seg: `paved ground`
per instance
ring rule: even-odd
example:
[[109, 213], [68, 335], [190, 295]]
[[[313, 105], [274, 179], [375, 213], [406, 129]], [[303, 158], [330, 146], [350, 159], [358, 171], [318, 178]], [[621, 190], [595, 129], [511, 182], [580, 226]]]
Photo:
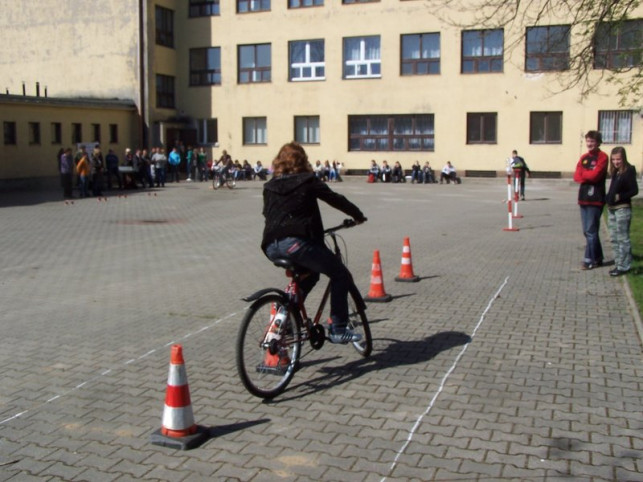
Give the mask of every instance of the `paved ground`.
[[[2, 391], [0, 395], [0, 480], [147, 480], [336, 481], [477, 480], [643, 480], [642, 347], [636, 316], [629, 305], [623, 279], [610, 279], [607, 267], [587, 272], [579, 270], [584, 244], [573, 184], [558, 180], [530, 180], [517, 232], [507, 232], [506, 185], [502, 179], [465, 179], [463, 185], [368, 185], [360, 178], [333, 186], [362, 207], [370, 222], [345, 232], [351, 270], [364, 294], [368, 291], [373, 250], [380, 250], [386, 292], [395, 298], [389, 303], [368, 305], [374, 339], [374, 355], [362, 361], [350, 347], [326, 345], [321, 351], [309, 353], [286, 393], [269, 404], [247, 394], [238, 381], [234, 361], [236, 330], [246, 305], [240, 298], [264, 286], [284, 286], [285, 276], [265, 260], [258, 247], [262, 227], [260, 182], [240, 183], [238, 189], [213, 192], [207, 184], [170, 184], [163, 190], [110, 196], [106, 202], [88, 199], [65, 205], [57, 192], [0, 193], [0, 302]], [[183, 344], [196, 422], [210, 428], [211, 439], [199, 448], [181, 452], [150, 444], [149, 437], [161, 424], [170, 351], [172, 342]], [[414, 272], [422, 278], [419, 283], [397, 283], [404, 236], [410, 236]], [[324, 210], [327, 225], [343, 218], [338, 212]]]

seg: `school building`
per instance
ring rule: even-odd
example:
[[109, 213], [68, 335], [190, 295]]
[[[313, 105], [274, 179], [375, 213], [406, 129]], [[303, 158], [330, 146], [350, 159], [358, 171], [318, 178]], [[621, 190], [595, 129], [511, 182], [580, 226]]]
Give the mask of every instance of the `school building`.
[[538, 176], [569, 176], [584, 148], [584, 133], [592, 128], [602, 131], [606, 151], [619, 144], [626, 148], [631, 162], [640, 169], [643, 153], [643, 100], [620, 104], [617, 85], [600, 81], [605, 72], [626, 65], [634, 70], [619, 74], [623, 80], [636, 75], [642, 59], [643, 6], [638, 6], [618, 28], [598, 24], [590, 80], [599, 81], [597, 90], [581, 99], [579, 87], [564, 90], [562, 86], [577, 48], [578, 26], [554, 13], [533, 25], [513, 22], [499, 28], [469, 28], [472, 13], [431, 9], [432, 2], [414, 0], [89, 0], [80, 2], [45, 0], [34, 2], [5, 2], [0, 22], [0, 116], [5, 138], [0, 148], [0, 181], [56, 175], [55, 154], [60, 148], [98, 140], [105, 151], [111, 147], [121, 156], [126, 147], [172, 146], [177, 142], [205, 147], [210, 156], [219, 157], [223, 148], [238, 160], [270, 162], [282, 144], [295, 139], [306, 147], [310, 160], [341, 160], [349, 171], [365, 171], [372, 160], [400, 161], [407, 171], [414, 161], [429, 162], [437, 170], [450, 160], [461, 175], [498, 175], [512, 149], [517, 149]]

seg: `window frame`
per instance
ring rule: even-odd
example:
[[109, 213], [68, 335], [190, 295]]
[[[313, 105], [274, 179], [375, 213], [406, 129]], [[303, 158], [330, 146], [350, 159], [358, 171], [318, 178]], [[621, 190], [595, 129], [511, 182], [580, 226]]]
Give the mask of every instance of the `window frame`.
[[[530, 111], [529, 134], [529, 143], [535, 145], [543, 145], [562, 144], [563, 124], [563, 111]], [[535, 130], [539, 127], [542, 135], [536, 137]], [[556, 135], [552, 137], [552, 130], [556, 127]]]
[[[237, 84], [269, 83], [272, 81], [271, 77], [272, 63], [272, 54], [271, 43], [263, 43], [259, 44], [245, 44], [237, 46], [237, 57], [238, 61], [237, 70]], [[268, 55], [269, 63], [267, 67], [257, 65], [258, 49], [267, 46], [269, 50]], [[252, 48], [253, 66], [251, 67], [242, 67], [242, 48]], [[242, 76], [244, 73], [248, 74], [248, 81], [242, 81]], [[257, 75], [259, 80], [254, 80]]]
[[[499, 28], [497, 29], [485, 29], [463, 30], [461, 33], [461, 74], [465, 75], [487, 73], [504, 73], [504, 29]], [[485, 55], [486, 46], [485, 45], [485, 40], [490, 41], [488, 37], [497, 33], [501, 33], [501, 53], [498, 55]], [[473, 34], [478, 35], [480, 55], [465, 55], [466, 37]], [[473, 67], [469, 70], [465, 69], [465, 62], [471, 62]], [[489, 67], [488, 69], [481, 68], [481, 64], [488, 63]], [[496, 63], [499, 63], [499, 68], [493, 68]]]
[[112, 144], [117, 144], [118, 142], [118, 124], [109, 124], [109, 143]]
[[[324, 0], [288, 0], [288, 9], [306, 8], [310, 8], [315, 7], [324, 6]], [[305, 2], [310, 2], [310, 4], [308, 5], [302, 4]], [[295, 1], [296, 2], [300, 3], [298, 5], [294, 5]]]
[[[222, 80], [221, 61], [221, 47], [210, 46], [212, 47], [205, 47], [191, 48], [189, 51], [189, 86], [192, 87], [204, 86], [221, 85]], [[194, 56], [202, 53], [205, 58], [199, 59], [206, 67], [202, 69], [195, 69], [193, 65], [195, 61]], [[210, 50], [218, 56], [218, 65], [210, 65]]]
[[[250, 117], [243, 117], [242, 121], [243, 137], [243, 146], [263, 146], [267, 145], [267, 117], [255, 116]], [[252, 127], [252, 131], [253, 139], [248, 139], [247, 135], [248, 127]], [[247, 123], [253, 123], [253, 126], [248, 126]], [[259, 125], [262, 121], [264, 125]]]
[[[289, 81], [293, 82], [322, 81], [326, 80], [325, 71], [325, 39], [307, 39], [305, 40], [288, 41], [288, 46], [289, 76]], [[321, 61], [314, 62], [310, 60], [311, 54], [311, 42], [321, 42], [323, 60]], [[293, 62], [293, 48], [298, 44], [305, 44], [305, 58], [304, 62]], [[298, 69], [302, 75], [295, 77], [293, 75], [293, 70]], [[304, 76], [303, 73], [306, 69], [310, 69], [311, 75], [309, 76]], [[322, 76], [316, 75], [318, 69], [324, 70]]]
[[196, 18], [214, 16], [220, 16], [220, 0], [189, 0], [188, 13], [189, 18]]
[[59, 122], [50, 122], [51, 142], [52, 145], [62, 145], [62, 124]]
[[[643, 44], [643, 19], [633, 19], [620, 22], [605, 22], [597, 24], [594, 39], [594, 56], [593, 69], [618, 70], [635, 68], [642, 62], [643, 50], [640, 45]], [[623, 38], [625, 34], [631, 34], [639, 38], [635, 38], [630, 42], [634, 45], [633, 47], [623, 46], [623, 44], [627, 40]], [[629, 26], [633, 26], [633, 32], [623, 32], [624, 28]], [[599, 45], [602, 43], [608, 45]]]
[[4, 140], [3, 142], [5, 146], [12, 145], [17, 145], [17, 125], [15, 121], [3, 121], [3, 136]]
[[[271, 11], [271, 0], [236, 0], [236, 13], [239, 14], [251, 13]], [[241, 7], [243, 4], [247, 4], [247, 10], [242, 10]], [[256, 3], [258, 6], [254, 7], [252, 6]], [[263, 6], [267, 3], [267, 7]]]
[[[426, 75], [439, 75], [441, 72], [441, 37], [439, 32], [425, 32], [427, 33], [406, 34], [402, 34], [400, 38], [400, 75], [403, 76]], [[419, 58], [404, 58], [404, 40], [413, 37], [419, 37]], [[424, 38], [437, 36], [438, 50], [438, 57], [423, 57], [422, 54], [424, 49], [422, 48]], [[418, 67], [424, 64], [427, 64], [426, 72], [418, 72]], [[404, 65], [410, 65], [412, 72], [405, 73]], [[431, 66], [434, 66], [437, 65], [437, 72], [432, 72]]]
[[[382, 61], [381, 48], [381, 35], [367, 35], [361, 36], [344, 37], [342, 50], [343, 58], [343, 70], [342, 74], [344, 80], [362, 79], [377, 78], [381, 78], [381, 65]], [[376, 38], [378, 43], [377, 48], [380, 56], [376, 59], [367, 59], [367, 40]], [[347, 59], [347, 42], [356, 40], [359, 41], [359, 59]], [[361, 67], [366, 67], [366, 73], [360, 75], [359, 71]], [[349, 67], [353, 69], [353, 74], [347, 74]], [[377, 72], [373, 74], [373, 68], [377, 65]]]
[[176, 107], [176, 101], [175, 97], [176, 93], [176, 81], [174, 76], [157, 73], [156, 76], [156, 86], [155, 90], [156, 94], [156, 108], [173, 109]]
[[[634, 112], [630, 110], [598, 110], [598, 130], [601, 131], [603, 143], [608, 144], [632, 144], [632, 132]], [[605, 123], [610, 119], [606, 119], [607, 115], [611, 115], [615, 118], [613, 123], [613, 127], [608, 129]], [[627, 124], [625, 136], [621, 130], [622, 122]]]
[[[435, 114], [431, 113], [421, 114], [387, 114], [365, 115], [348, 115], [348, 152], [435, 152]], [[404, 122], [411, 121], [411, 133], [400, 133], [398, 129], [404, 126]], [[421, 121], [428, 122], [430, 133], [421, 133]], [[362, 123], [364, 132], [355, 132], [359, 127], [356, 123]], [[410, 147], [413, 142], [418, 142], [418, 148]], [[404, 148], [395, 148], [401, 142]], [[395, 123], [396, 119], [398, 123], [396, 127]]]
[[156, 45], [164, 46], [170, 48], [174, 48], [174, 11], [170, 9], [157, 5], [155, 7], [155, 35]]
[[92, 142], [100, 143], [101, 141], [101, 124], [97, 123], [92, 123], [92, 134], [93, 139]]
[[[498, 116], [497, 112], [467, 112], [466, 125], [466, 145], [497, 144], [498, 126]], [[478, 135], [474, 139], [473, 136], [472, 125], [471, 125], [474, 120], [478, 122], [477, 130]], [[487, 129], [493, 129], [493, 135], [487, 137]], [[492, 122], [493, 126], [489, 126], [490, 122]]]
[[[197, 120], [197, 144], [205, 146], [212, 146], [218, 144], [218, 118], [204, 118]], [[213, 138], [209, 137], [211, 132], [213, 132]]]
[[[527, 27], [525, 33], [525, 72], [557, 72], [569, 70], [570, 66], [570, 57], [571, 25], [557, 25], [537, 26]], [[529, 48], [537, 42], [530, 42], [529, 38], [531, 32], [545, 32], [544, 47], [542, 50], [531, 52]], [[564, 50], [556, 50], [556, 47], [562, 43], [558, 39], [563, 39]], [[536, 62], [538, 67], [531, 67], [529, 62]], [[557, 30], [566, 30], [558, 34]]]
[[71, 123], [71, 141], [72, 145], [75, 145], [83, 142], [82, 123]]
[[[321, 142], [320, 138], [321, 134], [320, 115], [305, 115], [303, 116], [294, 116], [294, 137], [295, 141], [303, 145], [319, 145]], [[299, 132], [303, 129], [299, 129], [298, 121], [304, 122], [303, 131], [306, 133], [304, 137], [299, 136]]]

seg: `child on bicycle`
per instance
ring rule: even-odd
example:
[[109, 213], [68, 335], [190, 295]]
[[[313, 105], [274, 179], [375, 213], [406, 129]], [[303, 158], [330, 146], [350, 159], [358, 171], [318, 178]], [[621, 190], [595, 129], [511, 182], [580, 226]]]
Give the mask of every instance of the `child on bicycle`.
[[359, 208], [340, 194], [334, 192], [326, 184], [316, 177], [310, 164], [306, 153], [301, 145], [294, 142], [283, 145], [273, 163], [274, 175], [263, 187], [265, 225], [261, 247], [269, 259], [285, 258], [311, 271], [310, 275], [301, 280], [300, 287], [305, 298], [320, 278], [320, 273], [327, 275], [331, 281], [331, 323], [329, 337], [330, 342], [344, 344], [359, 341], [361, 336], [347, 327], [348, 319], [348, 305], [347, 298], [352, 276], [347, 268], [324, 243], [324, 232], [318, 199], [352, 217], [359, 224], [367, 220]]

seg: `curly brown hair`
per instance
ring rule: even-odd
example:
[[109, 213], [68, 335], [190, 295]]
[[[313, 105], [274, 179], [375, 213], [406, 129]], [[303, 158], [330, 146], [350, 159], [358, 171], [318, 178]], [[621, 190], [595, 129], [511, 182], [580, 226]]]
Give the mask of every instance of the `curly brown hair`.
[[279, 152], [273, 162], [274, 175], [276, 176], [288, 174], [294, 174], [306, 172], [313, 172], [312, 168], [309, 163], [307, 155], [305, 151], [301, 145], [295, 142], [291, 142], [282, 146]]

